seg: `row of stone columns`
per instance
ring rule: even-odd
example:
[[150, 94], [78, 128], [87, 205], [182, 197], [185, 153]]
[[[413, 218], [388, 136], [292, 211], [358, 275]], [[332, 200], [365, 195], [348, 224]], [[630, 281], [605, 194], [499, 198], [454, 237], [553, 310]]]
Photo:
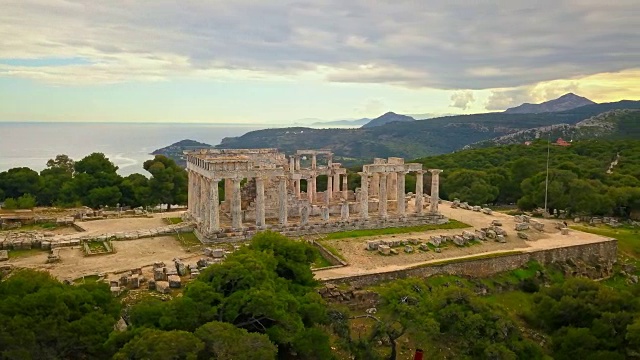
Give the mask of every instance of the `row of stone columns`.
[[[347, 187], [348, 183], [347, 174], [335, 174], [332, 176], [328, 176], [327, 183], [327, 189], [325, 193], [325, 201], [328, 205], [332, 199], [334, 199], [336, 194], [341, 193], [341, 198], [347, 199], [348, 193]], [[316, 200], [315, 196], [317, 193], [317, 176], [312, 176], [306, 180], [307, 182], [307, 198], [310, 203], [312, 203]], [[300, 199], [301, 190], [300, 189], [300, 180], [294, 180], [294, 191], [296, 199]], [[342, 176], [342, 189], [340, 189], [340, 179]]]
[[[364, 219], [368, 218], [369, 214], [368, 208], [369, 198], [369, 189], [373, 193], [377, 195], [379, 200], [378, 209], [379, 216], [383, 218], [388, 217], [387, 201], [397, 199], [397, 214], [400, 216], [406, 216], [405, 178], [406, 172], [402, 171], [401, 172], [385, 173], [375, 173], [371, 174], [360, 172], [361, 179], [360, 196], [360, 217]], [[432, 175], [430, 206], [429, 212], [433, 213], [438, 213], [439, 191], [439, 174], [443, 171], [437, 169], [429, 170]], [[423, 178], [424, 170], [416, 171], [416, 177], [415, 212], [420, 215], [423, 211]], [[371, 176], [371, 185], [368, 177]]]
[[[220, 230], [219, 209], [218, 180], [205, 177], [195, 172], [191, 171], [189, 174], [189, 185], [188, 202], [191, 215], [200, 223], [205, 231], [213, 232]], [[242, 229], [242, 217], [241, 194], [240, 185], [242, 178], [230, 178], [225, 180], [230, 180], [230, 185], [226, 190], [226, 197], [230, 205], [230, 210], [232, 222], [232, 228], [237, 229]], [[255, 177], [256, 189], [256, 226], [263, 229], [266, 225], [265, 212], [265, 179], [260, 177]], [[279, 201], [279, 224], [287, 225], [288, 210], [287, 201], [287, 178], [281, 175], [278, 179], [279, 183], [278, 187]]]

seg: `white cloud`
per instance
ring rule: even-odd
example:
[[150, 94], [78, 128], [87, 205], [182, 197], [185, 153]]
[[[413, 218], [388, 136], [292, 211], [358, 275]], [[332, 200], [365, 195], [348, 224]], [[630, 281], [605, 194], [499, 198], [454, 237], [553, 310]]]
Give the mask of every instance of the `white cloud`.
[[464, 110], [468, 109], [475, 100], [474, 96], [472, 91], [456, 91], [451, 96], [451, 102], [450, 107], [455, 107]]
[[[255, 0], [178, 2], [165, 0], [146, 2], [99, 2], [84, 0], [4, 0], [0, 14], [0, 59], [80, 57], [90, 60], [91, 64], [30, 68], [13, 65], [1, 65], [0, 76], [17, 76], [57, 83], [107, 83], [137, 80], [159, 80], [179, 76], [244, 76], [248, 73], [266, 76], [298, 76], [324, 68], [327, 81], [393, 84], [406, 87], [426, 87], [442, 89], [480, 89], [521, 87], [544, 81], [577, 77], [636, 68], [640, 45], [637, 29], [640, 8], [635, 0], [620, 0], [612, 4], [591, 0], [543, 0], [535, 2], [429, 2], [389, 2], [318, 0], [264, 2]], [[362, 63], [371, 66], [362, 70]]]

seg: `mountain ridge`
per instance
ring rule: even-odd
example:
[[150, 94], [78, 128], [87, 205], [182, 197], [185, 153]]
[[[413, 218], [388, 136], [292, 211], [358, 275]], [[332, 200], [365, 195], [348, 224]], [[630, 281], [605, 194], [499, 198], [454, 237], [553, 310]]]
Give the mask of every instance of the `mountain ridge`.
[[559, 97], [539, 104], [524, 103], [518, 106], [506, 109], [504, 113], [516, 114], [517, 113], [523, 114], [524, 113], [535, 113], [556, 112], [569, 110], [583, 106], [597, 104], [591, 100], [584, 97], [582, 97], [570, 92]]

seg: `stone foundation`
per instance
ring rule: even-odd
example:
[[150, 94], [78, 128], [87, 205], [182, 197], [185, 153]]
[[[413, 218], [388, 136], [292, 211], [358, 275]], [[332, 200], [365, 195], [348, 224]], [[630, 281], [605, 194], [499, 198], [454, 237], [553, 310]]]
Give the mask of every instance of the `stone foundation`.
[[[291, 224], [287, 226], [277, 225], [270, 226], [266, 229], [278, 232], [289, 237], [297, 237], [307, 235], [324, 234], [344, 231], [374, 229], [397, 227], [404, 227], [434, 224], [435, 225], [445, 224], [450, 220], [441, 214], [425, 214], [417, 215], [413, 214], [403, 218], [392, 217], [384, 218], [370, 218], [365, 220], [356, 218], [344, 221], [340, 220], [324, 223], [310, 223], [306, 225], [295, 224]], [[203, 234], [197, 228], [194, 232], [201, 242], [206, 243], [235, 242], [248, 240], [261, 230], [254, 226], [249, 226], [240, 231], [235, 231], [231, 229], [226, 229], [216, 232], [208, 234]]]
[[427, 264], [401, 270], [352, 276], [335, 279], [324, 280], [324, 282], [334, 284], [347, 284], [358, 287], [373, 285], [382, 282], [413, 277], [425, 278], [430, 276], [444, 274], [474, 277], [485, 277], [499, 273], [524, 267], [529, 261], [535, 261], [543, 265], [558, 264], [562, 265], [575, 263], [586, 264], [583, 270], [577, 271], [571, 275], [592, 277], [593, 278], [610, 276], [617, 257], [617, 240], [609, 239], [601, 242], [576, 245], [515, 254], [507, 253], [488, 258], [450, 260], [450, 263], [445, 259], [443, 264]]

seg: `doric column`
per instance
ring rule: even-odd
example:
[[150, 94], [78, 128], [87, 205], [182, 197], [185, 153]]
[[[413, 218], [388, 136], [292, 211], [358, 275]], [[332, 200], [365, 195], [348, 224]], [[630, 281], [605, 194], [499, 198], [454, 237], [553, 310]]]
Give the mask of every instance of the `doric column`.
[[346, 200], [348, 200], [348, 179], [347, 174], [343, 174], [345, 175], [342, 175], [342, 197]]
[[328, 206], [322, 206], [321, 209], [321, 217], [324, 222], [328, 222], [329, 220], [329, 210]]
[[327, 188], [325, 194], [325, 201], [327, 205], [329, 205], [332, 198], [333, 192], [333, 188], [332, 177], [333, 176], [329, 175], [327, 177]]
[[225, 178], [224, 188], [225, 190], [225, 201], [226, 205], [225, 207], [230, 210], [231, 208], [230, 203], [231, 205], [232, 200], [233, 186], [232, 179], [230, 178]]
[[371, 196], [378, 196], [379, 194], [379, 182], [380, 180], [379, 173], [376, 172], [372, 174], [370, 187], [370, 191], [369, 191]]
[[307, 187], [307, 200], [310, 202], [308, 203], [312, 203], [313, 198], [312, 197], [312, 184], [311, 177], [310, 177], [306, 179], [307, 184], [306, 189]]
[[406, 172], [402, 171], [397, 173], [396, 178], [397, 176], [397, 186], [396, 184], [397, 192], [397, 212], [399, 216], [404, 217], [406, 212], [405, 184], [405, 173]]
[[256, 227], [262, 228], [266, 225], [265, 218], [265, 202], [264, 183], [264, 179], [261, 177], [255, 177], [256, 191], [256, 201], [255, 205], [256, 211]]
[[430, 211], [432, 213], [438, 213], [439, 193], [439, 174], [443, 171], [438, 169], [429, 169], [432, 175], [431, 188]]
[[386, 174], [387, 180], [387, 196], [388, 200], [396, 200], [397, 196], [397, 174], [395, 173], [388, 173]]
[[420, 170], [416, 172], [416, 185], [415, 212], [418, 214], [422, 214], [423, 206], [423, 178], [424, 170]]
[[387, 173], [380, 173], [379, 176], [380, 181], [379, 196], [379, 216], [383, 218], [387, 218]]
[[201, 177], [202, 185], [202, 191], [201, 195], [202, 199], [202, 228], [203, 232], [209, 231], [210, 221], [210, 209], [209, 200], [210, 192], [209, 179], [203, 176]]
[[368, 205], [369, 201], [368, 196], [368, 188], [369, 184], [368, 178], [368, 174], [363, 172], [357, 173], [361, 176], [360, 199], [360, 216], [362, 219], [366, 219], [369, 217], [368, 210]]
[[289, 159], [289, 167], [290, 173], [294, 173], [295, 167], [295, 161], [293, 156], [292, 155]]
[[315, 174], [313, 174], [311, 180], [311, 187], [312, 189], [311, 194], [310, 201], [312, 204], [314, 200], [315, 202], [317, 191], [317, 178]]
[[200, 212], [199, 201], [199, 197], [200, 191], [198, 174], [194, 172], [193, 175], [193, 179], [192, 177], [194, 191], [193, 192], [193, 208], [192, 213], [195, 221], [198, 222], [199, 220]]
[[301, 169], [300, 160], [300, 156], [296, 155], [294, 158], [295, 168], [295, 170], [299, 170]]
[[241, 193], [240, 186], [241, 178], [232, 178], [232, 184], [231, 209], [232, 224], [232, 228], [237, 229], [242, 229], [242, 220], [241, 197]]
[[287, 224], [288, 210], [287, 205], [287, 188], [286, 190], [287, 183], [287, 179], [284, 175], [279, 178], [279, 193], [278, 191], [279, 199], [279, 223], [286, 226]]
[[300, 219], [300, 224], [303, 226], [308, 224], [309, 218], [310, 206], [312, 206], [308, 203], [304, 203], [304, 201], [301, 205], [300, 214], [301, 212]]
[[333, 191], [334, 195], [332, 195], [334, 198], [336, 194], [340, 192], [340, 174], [334, 174], [333, 177]]
[[317, 158], [316, 154], [312, 154], [311, 163], [311, 169], [316, 169], [317, 165]]
[[349, 219], [349, 205], [347, 201], [345, 200], [344, 200], [341, 205], [341, 220], [346, 221]]
[[187, 206], [188, 212], [193, 218], [193, 191], [194, 193], [193, 185], [192, 180], [193, 182], [192, 175], [192, 171], [188, 170], [187, 169], [188, 179], [188, 202]]
[[327, 160], [327, 164], [329, 165], [327, 165], [329, 169], [332, 167], [333, 160], [332, 155], [329, 155]]
[[214, 232], [220, 230], [219, 211], [219, 200], [218, 179], [212, 179], [210, 183], [209, 190], [209, 196], [208, 200], [209, 204], [209, 231]]
[[300, 186], [301, 186], [300, 184], [301, 180], [299, 179], [294, 181], [294, 191], [296, 199], [300, 200], [300, 195], [301, 191]]

